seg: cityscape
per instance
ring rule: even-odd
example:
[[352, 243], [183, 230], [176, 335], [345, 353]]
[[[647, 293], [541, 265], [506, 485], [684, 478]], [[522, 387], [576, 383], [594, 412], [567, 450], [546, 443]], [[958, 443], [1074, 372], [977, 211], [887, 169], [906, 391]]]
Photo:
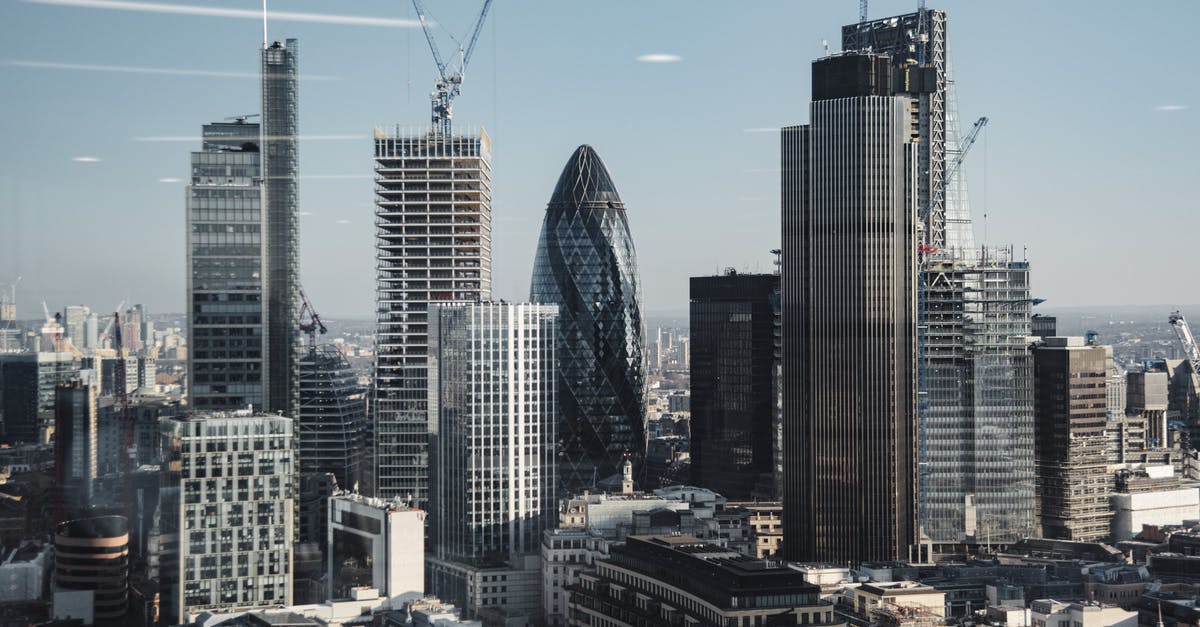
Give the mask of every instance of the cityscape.
[[[0, 64], [7, 114], [0, 195], [0, 626], [379, 627], [1200, 626], [1200, 349], [1187, 316], [1200, 317], [1184, 268], [1193, 194], [1185, 185], [1195, 139], [1196, 63], [1152, 47], [1142, 76], [1119, 76], [1144, 26], [1184, 43], [1200, 14], [1190, 2], [1145, 10], [1113, 3], [1002, 8], [915, 0], [754, 4], [445, 2], [6, 0]], [[1092, 136], [1073, 145], [1032, 122], [1033, 101], [1085, 123], [1093, 107], [1139, 106], [1150, 121], [1120, 120], [1122, 163], [1078, 174], [1104, 159]], [[1128, 41], [1026, 63], [1039, 38], [1084, 42], [1093, 17]], [[736, 140], [706, 124], [737, 112]], [[617, 50], [628, 59], [619, 72], [593, 60]], [[981, 34], [1005, 29], [1010, 59]], [[101, 139], [130, 122], [132, 142]], [[1078, 90], [1109, 62], [1113, 73]], [[1060, 106], [1069, 97], [1110, 102]], [[37, 165], [49, 153], [59, 172]]]

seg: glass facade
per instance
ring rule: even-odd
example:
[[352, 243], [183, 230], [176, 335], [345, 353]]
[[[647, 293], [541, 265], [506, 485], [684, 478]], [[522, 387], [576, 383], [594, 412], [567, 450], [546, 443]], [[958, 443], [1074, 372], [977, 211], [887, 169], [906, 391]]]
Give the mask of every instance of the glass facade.
[[331, 346], [320, 346], [310, 350], [301, 361], [300, 380], [301, 402], [299, 420], [299, 467], [301, 473], [333, 473], [342, 489], [369, 494], [373, 493], [371, 486], [363, 481], [369, 480], [369, 427], [366, 414], [366, 391], [357, 384], [357, 376], [345, 358]]
[[242, 122], [204, 125], [202, 151], [192, 153], [192, 178], [187, 190], [189, 347], [188, 356], [188, 381], [189, 405], [199, 409], [265, 408], [264, 373], [267, 345], [264, 332], [264, 254], [259, 125]]
[[645, 448], [645, 374], [644, 335], [636, 257], [624, 206], [605, 166], [590, 146], [580, 146], [568, 160], [548, 204], [533, 267], [530, 301], [561, 305], [559, 356], [559, 476], [561, 494], [575, 494], [618, 472], [621, 462], [629, 455], [638, 466]]
[[920, 417], [921, 521], [924, 533], [933, 543], [1009, 543], [1036, 535], [1033, 460], [1033, 358], [1029, 349], [1032, 318], [1028, 263], [1011, 261], [1011, 250], [984, 250], [970, 261], [959, 255], [953, 260], [930, 259], [923, 274], [923, 354], [926, 391]]
[[732, 500], [758, 498], [776, 500], [774, 471], [775, 447], [776, 296], [779, 289], [779, 275], [744, 275], [731, 272], [723, 276], [695, 277], [690, 279], [691, 405], [691, 484], [711, 489]]
[[558, 306], [489, 303], [485, 304], [440, 306], [430, 309], [430, 412], [437, 420], [432, 529], [436, 558], [476, 565], [538, 553], [543, 530], [553, 526], [556, 513], [554, 440], [556, 428], [555, 338]]
[[298, 85], [297, 39], [287, 39], [286, 45], [276, 42], [262, 51], [262, 97], [263, 167], [265, 172], [266, 232], [265, 246], [267, 323], [266, 395], [264, 409], [294, 418], [299, 414], [300, 307], [299, 303], [298, 114]]

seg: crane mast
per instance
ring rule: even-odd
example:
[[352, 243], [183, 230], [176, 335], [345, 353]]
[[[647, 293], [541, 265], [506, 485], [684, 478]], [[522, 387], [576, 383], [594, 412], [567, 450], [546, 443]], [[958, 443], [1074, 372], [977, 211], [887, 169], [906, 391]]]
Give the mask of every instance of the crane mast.
[[491, 0], [486, 0], [472, 30], [466, 46], [455, 40], [458, 45], [456, 65], [449, 63], [442, 56], [432, 29], [432, 25], [427, 18], [428, 13], [421, 0], [411, 0], [432, 54], [438, 71], [434, 90], [431, 94], [432, 115], [431, 120], [433, 132], [444, 137], [450, 137], [453, 101], [460, 94], [467, 66], [471, 58], [491, 4]]

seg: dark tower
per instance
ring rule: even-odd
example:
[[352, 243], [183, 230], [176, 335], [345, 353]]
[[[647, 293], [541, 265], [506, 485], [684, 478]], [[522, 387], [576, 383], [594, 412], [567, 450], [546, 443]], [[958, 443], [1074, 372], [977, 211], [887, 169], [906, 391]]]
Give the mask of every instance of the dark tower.
[[785, 559], [845, 563], [907, 559], [916, 537], [916, 413], [917, 217], [913, 99], [888, 95], [890, 65], [886, 55], [850, 54], [825, 58], [814, 63], [810, 125], [782, 129], [782, 227], [784, 511]]
[[547, 207], [533, 269], [530, 301], [560, 305], [559, 378], [559, 480], [561, 489], [572, 493], [619, 472], [620, 465], [627, 454], [639, 465], [644, 452], [645, 386], [644, 336], [636, 258], [624, 206], [605, 166], [591, 146], [579, 146], [564, 167]]

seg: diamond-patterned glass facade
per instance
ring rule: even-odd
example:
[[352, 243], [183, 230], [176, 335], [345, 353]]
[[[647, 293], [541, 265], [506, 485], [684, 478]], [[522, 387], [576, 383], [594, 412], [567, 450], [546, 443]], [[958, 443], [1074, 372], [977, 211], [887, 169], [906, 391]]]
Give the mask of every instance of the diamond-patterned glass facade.
[[635, 252], [622, 202], [604, 164], [591, 146], [581, 146], [575, 151], [564, 168], [548, 205], [533, 268], [530, 301], [561, 305], [559, 347], [559, 488], [571, 494], [619, 472], [619, 466], [628, 454], [638, 466], [644, 449], [645, 387], [644, 335]]

